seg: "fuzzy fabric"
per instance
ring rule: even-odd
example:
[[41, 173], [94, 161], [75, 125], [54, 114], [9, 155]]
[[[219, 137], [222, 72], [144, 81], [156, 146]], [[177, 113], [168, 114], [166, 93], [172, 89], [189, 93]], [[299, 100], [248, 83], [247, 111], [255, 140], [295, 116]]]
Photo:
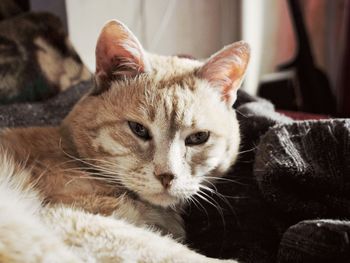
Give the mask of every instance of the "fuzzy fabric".
[[84, 81], [70, 88], [47, 100], [34, 103], [27, 102], [25, 103], [15, 103], [7, 105], [0, 105], [0, 128], [26, 126], [39, 126], [58, 125], [61, 121], [75, 104], [91, 87], [93, 81]]
[[12, 17], [16, 16], [24, 12], [25, 12], [24, 7], [19, 4], [19, 1], [9, 0], [1, 0], [0, 3], [0, 21], [3, 20], [8, 19]]
[[12, 2], [7, 0], [0, 4], [0, 15], [7, 16], [4, 10], [12, 15], [8, 18], [0, 21], [0, 74], [1, 78], [0, 87], [0, 104], [6, 104], [16, 102], [22, 102], [46, 100], [60, 92], [65, 90], [73, 85], [90, 79], [91, 75], [72, 46], [64, 30], [60, 21], [56, 16], [46, 13], [17, 13], [21, 11], [8, 3]]
[[350, 120], [331, 120], [295, 122], [287, 125], [278, 125], [269, 130], [260, 142], [255, 163], [255, 174], [261, 191], [265, 200], [289, 217], [299, 221], [318, 217], [325, 218], [350, 218]]
[[[283, 223], [296, 224], [288, 229], [283, 235], [278, 252], [277, 262], [350, 262], [350, 243], [349, 239], [350, 229], [350, 168], [349, 164], [350, 152], [350, 120], [332, 120], [295, 122], [290, 124], [278, 125], [269, 130], [262, 138], [257, 151], [254, 171], [259, 187], [264, 199], [272, 210], [278, 213], [280, 218], [284, 218]], [[318, 220], [323, 218], [328, 220]]]
[[350, 244], [349, 240], [350, 232], [350, 221], [328, 220], [310, 220], [308, 221], [303, 221], [293, 226], [289, 227], [282, 237], [278, 253], [277, 260], [280, 263], [302, 263], [306, 262], [310, 263], [345, 262], [349, 262], [350, 256]]

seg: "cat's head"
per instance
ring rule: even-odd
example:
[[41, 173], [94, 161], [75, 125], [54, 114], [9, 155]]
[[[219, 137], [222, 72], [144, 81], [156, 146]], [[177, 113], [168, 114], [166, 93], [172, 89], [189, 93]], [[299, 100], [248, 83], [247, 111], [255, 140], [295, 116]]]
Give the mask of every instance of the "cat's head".
[[250, 53], [248, 45], [242, 41], [227, 46], [204, 62], [176, 57], [159, 56], [146, 53], [134, 35], [121, 22], [109, 21], [102, 30], [97, 43], [96, 52], [96, 83], [94, 91], [79, 102], [65, 121], [72, 135], [72, 139], [80, 158], [94, 164], [101, 173], [105, 173], [110, 179], [134, 192], [142, 199], [154, 204], [162, 206], [174, 205], [198, 193], [203, 185], [214, 178], [221, 175], [230, 167], [237, 157], [240, 141], [239, 126], [232, 106], [247, 67]]

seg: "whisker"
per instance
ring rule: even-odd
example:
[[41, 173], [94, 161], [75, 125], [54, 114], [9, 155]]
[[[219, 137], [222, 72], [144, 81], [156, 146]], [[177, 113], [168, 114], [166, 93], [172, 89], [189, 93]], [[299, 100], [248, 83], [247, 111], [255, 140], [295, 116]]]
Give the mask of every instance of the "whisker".
[[209, 221], [209, 215], [207, 211], [203, 205], [202, 206], [201, 202], [196, 199], [195, 196], [191, 196], [190, 200], [194, 203], [197, 208], [198, 208], [197, 203], [205, 213], [207, 217], [207, 221]]
[[[205, 176], [205, 178], [219, 181], [227, 182], [233, 183], [241, 185], [248, 185], [246, 184], [245, 184], [236, 180], [226, 178], [220, 177], [215, 177]], [[221, 182], [217, 182], [219, 183]]]
[[234, 110], [237, 112], [242, 116], [246, 118], [250, 118], [249, 117], [241, 112], [237, 109]]
[[107, 178], [92, 176], [78, 176], [73, 178], [82, 179], [86, 179], [97, 180], [109, 182], [119, 184], [122, 182], [119, 180], [115, 180], [111, 178]]
[[254, 147], [250, 149], [242, 151], [239, 151], [238, 154], [241, 154], [249, 152], [254, 151], [258, 148], [256, 147], [258, 146]]
[[211, 193], [215, 193], [218, 192], [213, 189], [211, 189], [211, 188], [200, 184], [199, 187], [202, 189], [209, 191]]
[[[218, 191], [214, 183], [213, 183], [209, 180], [205, 179], [207, 178], [202, 178], [202, 180], [206, 183], [210, 184], [216, 192]], [[208, 188], [210, 189], [209, 186]], [[200, 186], [202, 186], [201, 184]]]
[[[224, 215], [222, 209], [217, 203], [216, 201], [211, 198], [211, 200], [212, 200], [217, 204], [215, 205], [212, 201], [208, 200], [209, 196], [202, 191], [198, 192], [195, 194], [203, 200], [210, 204], [217, 209], [218, 212], [221, 217], [223, 223], [224, 229], [226, 225], [224, 218]], [[206, 196], [201, 195], [201, 194], [205, 194]]]
[[[79, 167], [75, 167], [73, 168], [68, 168], [62, 169], [62, 171], [67, 172], [73, 171], [74, 172], [84, 172], [88, 174], [89, 175], [96, 175], [100, 177], [102, 177], [114, 179], [119, 179], [117, 176], [121, 175], [120, 174], [113, 172], [106, 173], [104, 170], [94, 169], [92, 170], [98, 171], [96, 172], [91, 171], [91, 169], [83, 168]], [[102, 172], [104, 173], [101, 173]]]
[[235, 210], [227, 198], [235, 199], [244, 198], [248, 198], [246, 197], [239, 197], [227, 196], [220, 193], [216, 190], [210, 188], [206, 186], [200, 185], [199, 187], [210, 192], [210, 193], [214, 194], [223, 201], [227, 205], [230, 210], [234, 215], [237, 221], [238, 219], [238, 218], [237, 214]]
[[74, 156], [70, 154], [63, 150], [63, 148], [61, 146], [61, 141], [60, 143], [60, 147], [63, 153], [69, 157], [77, 161], [79, 161], [92, 167], [97, 168], [103, 171], [108, 172], [112, 172], [114, 171], [110, 171], [106, 169], [105, 168], [92, 163], [84, 160], [80, 158]]
[[230, 203], [227, 199], [226, 196], [220, 193], [219, 192], [204, 186], [204, 187], [201, 185], [199, 186], [205, 190], [209, 191], [217, 196], [223, 201], [224, 201], [226, 205], [230, 208], [231, 211], [233, 211], [233, 208]]

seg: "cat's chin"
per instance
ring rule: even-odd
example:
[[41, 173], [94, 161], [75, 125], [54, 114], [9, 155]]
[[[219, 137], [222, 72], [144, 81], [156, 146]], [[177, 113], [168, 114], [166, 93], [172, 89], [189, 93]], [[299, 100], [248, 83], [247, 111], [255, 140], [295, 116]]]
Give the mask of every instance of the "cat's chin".
[[142, 198], [143, 199], [152, 204], [155, 205], [163, 207], [167, 207], [178, 204], [179, 203], [179, 199], [167, 193], [159, 193], [155, 194], [143, 195]]

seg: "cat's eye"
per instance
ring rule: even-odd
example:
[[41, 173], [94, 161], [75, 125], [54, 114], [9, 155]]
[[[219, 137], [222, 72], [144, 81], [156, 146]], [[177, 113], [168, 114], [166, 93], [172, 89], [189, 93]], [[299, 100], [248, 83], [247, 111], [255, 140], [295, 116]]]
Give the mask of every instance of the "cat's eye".
[[208, 131], [202, 131], [189, 135], [185, 140], [185, 145], [190, 146], [198, 145], [203, 144], [208, 141], [210, 134]]
[[136, 122], [130, 121], [128, 121], [128, 124], [132, 132], [138, 137], [146, 141], [151, 139], [150, 133], [149, 133], [148, 129], [141, 124]]

